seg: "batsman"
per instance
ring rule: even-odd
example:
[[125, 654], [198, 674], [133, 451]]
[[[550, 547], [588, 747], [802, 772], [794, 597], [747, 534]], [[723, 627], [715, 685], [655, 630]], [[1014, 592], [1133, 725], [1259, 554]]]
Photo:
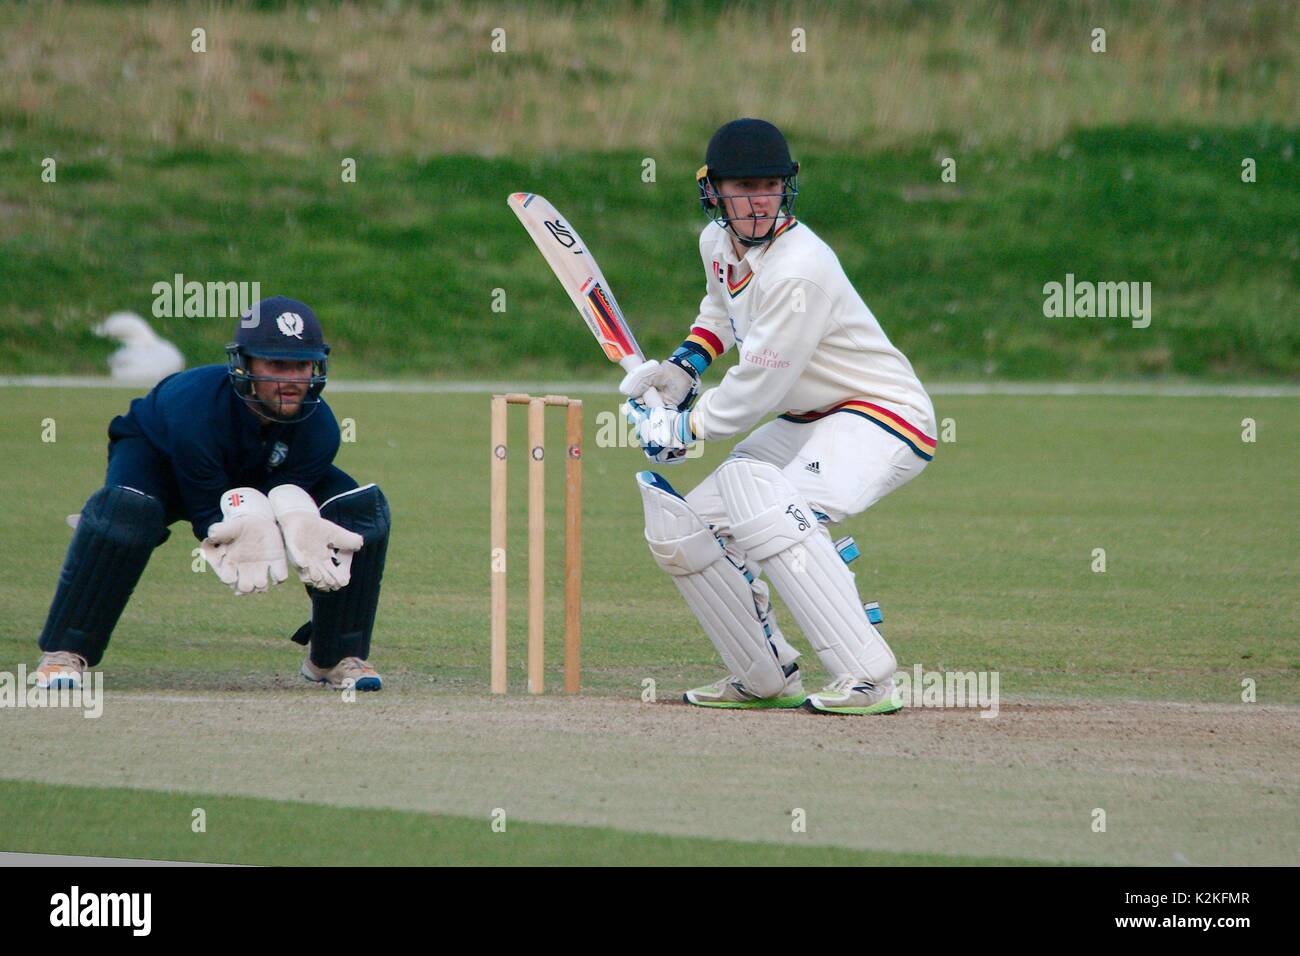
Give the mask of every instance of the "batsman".
[[340, 444], [340, 428], [323, 398], [329, 350], [316, 315], [306, 304], [281, 296], [261, 301], [241, 317], [224, 365], [209, 365], [170, 375], [110, 423], [106, 479], [79, 514], [39, 644], [43, 654], [34, 676], [42, 687], [78, 687], [86, 668], [99, 665], [115, 627], [154, 550], [170, 536], [169, 524], [188, 520], [205, 559], [220, 581], [240, 596], [266, 591], [294, 569], [310, 596], [311, 618], [292, 638], [310, 649], [300, 671], [307, 680], [335, 688], [382, 689], [381, 676], [367, 663], [389, 536], [390, 516], [385, 496], [375, 484], [360, 485], [332, 463]]
[[[628, 373], [620, 385], [639, 436], [654, 460], [670, 463], [690, 442], [725, 439], [748, 431], [774, 411], [779, 415], [751, 432], [713, 473], [684, 497], [654, 471], [637, 475], [645, 513], [645, 536], [656, 562], [670, 575], [730, 671], [723, 680], [685, 693], [687, 703], [716, 708], [805, 708], [832, 714], [882, 714], [900, 709], [894, 694], [895, 656], [865, 611], [847, 563], [856, 553], [847, 545], [837, 549], [828, 528], [862, 512], [922, 472], [936, 449], [934, 408], [908, 360], [891, 342], [851, 284], [832, 249], [794, 215], [797, 169], [781, 131], [761, 119], [739, 119], [722, 126], [711, 139], [697, 181], [701, 203], [710, 217], [698, 241], [708, 287], [686, 340], [665, 362], [649, 361]], [[795, 651], [775, 620], [765, 577], [773, 583], [833, 680], [821, 692], [805, 694]], [[735, 346], [739, 361], [716, 386], [700, 393], [699, 379], [716, 357]], [[668, 407], [653, 408], [638, 399], [653, 386]]]

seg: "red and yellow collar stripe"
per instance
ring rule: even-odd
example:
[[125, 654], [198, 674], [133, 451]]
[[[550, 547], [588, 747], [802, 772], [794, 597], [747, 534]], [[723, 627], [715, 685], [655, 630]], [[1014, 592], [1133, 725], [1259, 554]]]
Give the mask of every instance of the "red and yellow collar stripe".
[[809, 423], [839, 412], [847, 412], [867, 419], [901, 440], [910, 447], [913, 452], [926, 461], [931, 460], [937, 447], [936, 441], [898, 415], [880, 406], [855, 398], [822, 411], [798, 414], [788, 413], [781, 415], [781, 419], [798, 424]]
[[754, 277], [754, 273], [752, 270], [742, 279], [738, 282], [732, 282], [733, 266], [727, 265], [726, 281], [727, 291], [732, 298], [736, 297], [744, 291]]
[[[728, 265], [726, 271], [726, 284], [729, 295], [734, 298], [740, 295], [750, 283], [755, 274], [752, 270], [742, 279], [737, 282], [732, 282], [733, 267]], [[797, 220], [791, 218], [785, 220], [776, 230], [768, 244], [774, 241], [797, 224]]]

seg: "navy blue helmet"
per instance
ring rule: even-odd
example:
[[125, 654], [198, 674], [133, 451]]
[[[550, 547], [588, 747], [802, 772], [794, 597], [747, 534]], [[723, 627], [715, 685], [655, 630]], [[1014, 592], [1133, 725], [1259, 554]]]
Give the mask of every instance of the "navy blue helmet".
[[[275, 421], [294, 422], [304, 420], [315, 411], [327, 380], [327, 362], [330, 346], [324, 342], [320, 324], [315, 314], [305, 303], [282, 296], [276, 296], [258, 302], [240, 317], [234, 341], [226, 346], [229, 376], [236, 393], [256, 411]], [[258, 396], [255, 386], [259, 382], [306, 384], [306, 392], [293, 415], [284, 414], [279, 398], [269, 400]], [[252, 358], [291, 361], [311, 361], [312, 375], [307, 380], [285, 376], [253, 375], [249, 365]]]
[[[702, 206], [712, 219], [728, 230], [743, 244], [748, 246], [764, 244], [775, 238], [778, 219], [793, 218], [793, 210], [798, 191], [796, 179], [800, 164], [792, 160], [785, 137], [776, 126], [766, 121], [752, 118], [742, 118], [726, 123], [715, 132], [706, 149], [706, 164], [697, 171], [697, 183]], [[731, 226], [717, 191], [717, 182], [726, 179], [764, 179], [778, 177], [783, 180], [780, 206], [766, 235], [750, 239], [742, 236]]]

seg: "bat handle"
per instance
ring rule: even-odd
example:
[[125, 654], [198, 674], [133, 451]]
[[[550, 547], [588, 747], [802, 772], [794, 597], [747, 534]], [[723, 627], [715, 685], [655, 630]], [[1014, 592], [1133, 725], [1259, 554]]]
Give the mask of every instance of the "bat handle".
[[[640, 367], [645, 363], [644, 357], [639, 351], [625, 355], [617, 361], [625, 372], [630, 373]], [[639, 397], [643, 404], [652, 408], [665, 407], [666, 404], [656, 389], [651, 386]]]
[[[639, 398], [646, 407], [655, 408], [665, 407], [666, 404], [656, 388], [650, 387]], [[630, 355], [624, 357], [619, 364], [623, 366], [625, 370], [630, 372], [645, 361], [641, 355]], [[663, 450], [655, 446], [648, 446], [646, 450], [648, 455], [657, 455]], [[685, 456], [685, 449], [673, 453], [673, 460], [682, 460]]]

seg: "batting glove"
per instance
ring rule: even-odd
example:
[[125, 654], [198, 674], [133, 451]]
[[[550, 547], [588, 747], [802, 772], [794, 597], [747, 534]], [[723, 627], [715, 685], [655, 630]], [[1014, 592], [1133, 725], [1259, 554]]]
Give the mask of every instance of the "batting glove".
[[682, 409], [687, 408], [697, 391], [698, 374], [693, 376], [675, 363], [649, 360], [625, 375], [619, 386], [619, 391], [630, 398], [639, 400], [650, 387], [656, 389], [667, 406]]
[[624, 407], [628, 419], [635, 427], [639, 439], [645, 447], [656, 446], [665, 450], [684, 450], [695, 438], [689, 423], [689, 413], [667, 408], [649, 408], [635, 399], [630, 399]]

